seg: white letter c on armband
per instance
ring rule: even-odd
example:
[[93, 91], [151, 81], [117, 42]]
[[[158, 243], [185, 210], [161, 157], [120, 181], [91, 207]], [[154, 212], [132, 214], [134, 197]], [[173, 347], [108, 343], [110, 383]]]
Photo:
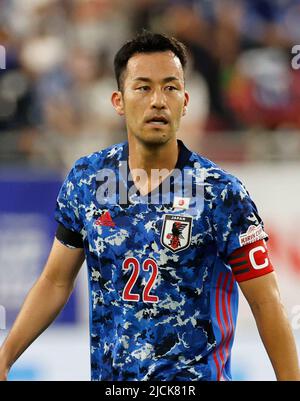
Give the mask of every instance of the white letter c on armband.
[[254, 248], [249, 251], [249, 256], [251, 264], [252, 265], [254, 269], [262, 269], [268, 266], [269, 265], [269, 261], [266, 257], [263, 263], [258, 265], [255, 260], [254, 255], [255, 253], [260, 251], [264, 253], [266, 252], [266, 250], [263, 246], [259, 246], [255, 248]]

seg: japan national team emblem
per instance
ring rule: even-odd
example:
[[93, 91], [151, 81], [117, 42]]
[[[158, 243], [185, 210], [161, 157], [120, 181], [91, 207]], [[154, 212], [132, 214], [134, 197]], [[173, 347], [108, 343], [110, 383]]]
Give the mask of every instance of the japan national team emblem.
[[177, 252], [187, 248], [190, 244], [191, 239], [192, 223], [192, 217], [188, 216], [181, 215], [177, 215], [165, 214], [164, 219], [163, 226], [161, 234], [161, 241], [162, 245], [174, 252]]

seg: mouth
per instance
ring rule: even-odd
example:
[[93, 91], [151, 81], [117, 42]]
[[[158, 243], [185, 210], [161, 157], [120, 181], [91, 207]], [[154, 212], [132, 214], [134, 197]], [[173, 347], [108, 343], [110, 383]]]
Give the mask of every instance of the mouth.
[[151, 118], [147, 120], [146, 119], [146, 123], [154, 126], [163, 126], [168, 124], [168, 119], [162, 116], [155, 116]]

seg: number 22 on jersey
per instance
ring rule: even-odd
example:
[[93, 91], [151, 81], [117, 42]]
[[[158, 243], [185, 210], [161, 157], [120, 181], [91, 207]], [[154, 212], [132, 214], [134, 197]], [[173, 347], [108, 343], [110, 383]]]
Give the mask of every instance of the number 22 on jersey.
[[127, 282], [123, 290], [122, 299], [126, 301], [130, 301], [139, 302], [141, 298], [139, 294], [132, 293], [132, 290], [135, 284], [142, 269], [143, 271], [147, 271], [151, 270], [151, 274], [142, 292], [142, 301], [144, 302], [157, 303], [159, 300], [158, 296], [149, 294], [151, 291], [155, 283], [158, 273], [158, 267], [156, 262], [152, 259], [147, 259], [142, 262], [142, 267], [137, 259], [133, 257], [129, 257], [124, 260], [122, 268], [127, 271], [131, 268], [132, 272], [130, 277]]

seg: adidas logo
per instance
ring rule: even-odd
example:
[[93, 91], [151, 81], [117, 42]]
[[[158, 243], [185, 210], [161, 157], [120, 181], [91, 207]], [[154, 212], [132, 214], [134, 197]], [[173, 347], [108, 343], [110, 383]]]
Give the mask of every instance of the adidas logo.
[[98, 225], [111, 227], [115, 227], [115, 224], [110, 215], [109, 211], [107, 211], [104, 213], [96, 220], [95, 225]]

